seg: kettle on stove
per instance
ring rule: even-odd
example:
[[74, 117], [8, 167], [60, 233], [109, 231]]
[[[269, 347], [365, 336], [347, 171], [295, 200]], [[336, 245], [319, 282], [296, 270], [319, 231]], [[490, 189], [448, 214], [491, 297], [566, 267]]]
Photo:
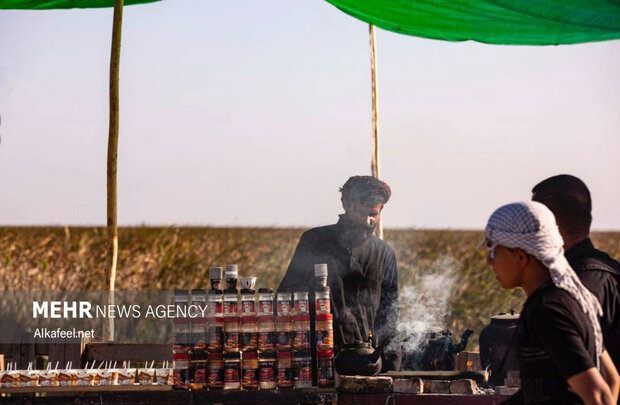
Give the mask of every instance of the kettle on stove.
[[360, 342], [345, 344], [337, 354], [334, 359], [334, 369], [341, 375], [352, 375], [373, 376], [377, 374], [381, 371], [382, 365], [381, 355], [383, 350], [381, 346], [376, 349], [372, 347], [371, 333], [369, 333], [369, 340], [366, 342]]

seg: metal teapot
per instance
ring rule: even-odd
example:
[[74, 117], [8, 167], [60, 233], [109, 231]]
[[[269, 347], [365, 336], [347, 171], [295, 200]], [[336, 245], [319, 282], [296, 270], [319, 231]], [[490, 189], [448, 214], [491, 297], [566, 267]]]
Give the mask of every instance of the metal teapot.
[[370, 342], [361, 342], [345, 344], [334, 358], [334, 369], [341, 375], [352, 375], [373, 376], [381, 372], [382, 364], [381, 356], [383, 348], [381, 347], [374, 349]]
[[461, 336], [461, 340], [457, 345], [452, 338], [452, 331], [448, 330], [442, 332], [440, 336], [434, 336], [429, 339], [422, 355], [422, 364], [423, 370], [454, 370], [456, 361], [456, 354], [465, 349], [469, 338], [474, 331], [467, 329]]
[[479, 346], [481, 366], [486, 370], [490, 370], [490, 376], [489, 381], [492, 386], [503, 385], [508, 371], [519, 370], [519, 366], [515, 340], [516, 331], [519, 319], [519, 314], [515, 314], [514, 310], [510, 310], [510, 314], [504, 313], [491, 317], [491, 323], [484, 327], [480, 334], [479, 341]]

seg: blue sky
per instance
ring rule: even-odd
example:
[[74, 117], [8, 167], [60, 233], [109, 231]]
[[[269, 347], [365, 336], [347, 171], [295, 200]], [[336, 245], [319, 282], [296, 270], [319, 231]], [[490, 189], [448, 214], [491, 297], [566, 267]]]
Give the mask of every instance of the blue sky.
[[[341, 211], [338, 189], [351, 174], [369, 174], [371, 146], [369, 45], [367, 25], [348, 16], [323, 1], [220, 2], [199, 0], [171, 0], [125, 8], [121, 62], [121, 119], [118, 172], [120, 225], [200, 225], [315, 226], [333, 222]], [[590, 186], [594, 201], [594, 228], [620, 230], [620, 158], [620, 41], [555, 47], [492, 46], [472, 42], [452, 43], [409, 37], [377, 30], [382, 177], [393, 187], [393, 197], [383, 213], [386, 227], [453, 228], [482, 228], [493, 209], [507, 202], [529, 199], [531, 186], [552, 174], [569, 173], [579, 176]], [[108, 79], [112, 10], [70, 10], [66, 11], [0, 11], [0, 224], [105, 225]]]

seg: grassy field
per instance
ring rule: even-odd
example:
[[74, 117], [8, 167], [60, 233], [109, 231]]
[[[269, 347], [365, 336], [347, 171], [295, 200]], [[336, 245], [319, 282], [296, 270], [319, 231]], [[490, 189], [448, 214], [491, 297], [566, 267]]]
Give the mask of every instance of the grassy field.
[[[119, 263], [116, 282], [117, 290], [137, 290], [187, 288], [208, 288], [209, 266], [238, 263], [241, 275], [258, 275], [257, 287], [276, 287], [285, 271], [302, 229], [254, 228], [155, 228], [140, 227], [119, 229]], [[467, 327], [475, 330], [474, 343], [479, 332], [492, 315], [514, 308], [519, 311], [525, 295], [520, 291], [507, 292], [500, 290], [491, 269], [485, 264], [485, 249], [475, 249], [482, 236], [482, 231], [385, 230], [385, 239], [394, 249], [398, 259], [400, 288], [405, 299], [401, 299], [401, 317], [423, 317], [425, 311], [443, 319], [442, 323], [459, 334]], [[0, 228], [0, 290], [24, 290], [35, 289], [92, 290], [101, 289], [104, 284], [105, 250], [105, 228], [34, 227], [30, 228]], [[593, 238], [597, 246], [620, 260], [620, 232], [594, 233]], [[434, 279], [437, 285], [433, 294], [427, 293]]]

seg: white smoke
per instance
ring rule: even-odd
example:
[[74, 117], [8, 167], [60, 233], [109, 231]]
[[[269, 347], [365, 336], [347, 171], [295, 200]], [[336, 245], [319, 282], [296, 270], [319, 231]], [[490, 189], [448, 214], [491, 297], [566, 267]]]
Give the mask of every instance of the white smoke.
[[399, 321], [397, 327], [403, 341], [402, 349], [404, 354], [417, 350], [424, 339], [426, 333], [446, 330], [446, 319], [449, 314], [449, 302], [455, 283], [455, 275], [456, 263], [452, 257], [446, 256], [439, 259], [431, 268], [426, 270], [416, 283], [402, 287], [399, 296]]

